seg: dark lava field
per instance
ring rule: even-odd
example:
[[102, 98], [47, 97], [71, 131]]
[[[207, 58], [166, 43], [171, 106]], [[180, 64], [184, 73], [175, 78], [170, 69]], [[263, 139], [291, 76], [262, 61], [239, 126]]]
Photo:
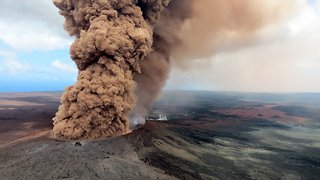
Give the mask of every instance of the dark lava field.
[[[127, 135], [107, 140], [91, 141], [64, 141], [51, 138], [52, 119], [59, 105], [59, 98], [61, 94], [57, 92], [0, 94], [0, 179], [139, 179], [285, 179], [289, 180], [302, 179], [319, 179], [320, 175], [320, 94], [272, 94], [217, 92], [198, 91], [168, 91], [163, 94], [150, 110], [149, 115], [145, 118], [150, 119], [145, 126]], [[168, 120], [156, 120], [164, 116]]]

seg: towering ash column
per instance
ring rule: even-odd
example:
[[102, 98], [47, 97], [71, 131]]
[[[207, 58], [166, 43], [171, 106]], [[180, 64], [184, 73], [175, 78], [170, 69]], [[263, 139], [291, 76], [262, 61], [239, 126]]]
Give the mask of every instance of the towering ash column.
[[153, 40], [153, 27], [154, 21], [158, 18], [158, 14], [168, 5], [169, 0], [157, 1], [139, 1], [140, 6], [153, 8], [148, 13], [148, 18], [142, 11], [135, 0], [83, 0], [79, 1], [69, 0], [54, 0], [54, 4], [61, 10], [60, 13], [66, 18], [65, 27], [69, 34], [76, 36], [76, 40], [72, 45], [70, 50], [71, 56], [79, 68], [78, 80], [75, 85], [66, 88], [61, 100], [61, 104], [54, 120], [53, 134], [57, 137], [70, 139], [87, 138], [99, 138], [125, 134], [129, 132], [129, 114], [135, 106], [136, 102], [135, 92], [136, 88], [136, 83], [133, 79], [133, 74], [141, 72], [139, 61], [151, 52]]

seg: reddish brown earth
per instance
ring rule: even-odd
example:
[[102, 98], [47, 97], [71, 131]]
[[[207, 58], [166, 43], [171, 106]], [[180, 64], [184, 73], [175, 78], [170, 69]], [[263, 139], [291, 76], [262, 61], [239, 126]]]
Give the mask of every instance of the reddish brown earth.
[[59, 103], [59, 99], [60, 95], [59, 93], [9, 93], [7, 94], [0, 94], [0, 124], [1, 122], [0, 131], [0, 147], [2, 147], [14, 143], [16, 143], [43, 136], [48, 136], [52, 127], [52, 119]]
[[290, 123], [288, 122], [297, 123], [303, 123], [305, 120], [305, 118], [296, 116], [291, 116], [289, 115], [285, 112], [274, 109], [274, 108], [280, 104], [276, 105], [264, 105], [263, 107], [259, 107], [251, 108], [253, 107], [247, 108], [249, 107], [240, 108], [222, 109], [216, 110], [212, 110], [212, 112], [215, 112], [228, 115], [233, 115], [241, 117], [239, 118], [248, 119], [261, 118], [266, 119], [273, 120], [277, 122]]

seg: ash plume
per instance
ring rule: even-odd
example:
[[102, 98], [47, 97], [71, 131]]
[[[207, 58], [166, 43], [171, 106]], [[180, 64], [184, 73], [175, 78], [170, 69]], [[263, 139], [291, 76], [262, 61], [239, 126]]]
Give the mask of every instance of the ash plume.
[[147, 112], [148, 108], [157, 97], [169, 76], [172, 61], [179, 63], [185, 63], [193, 58], [212, 55], [219, 41], [224, 38], [235, 39], [241, 39], [255, 33], [259, 28], [275, 18], [273, 14], [281, 8], [280, 3], [265, 6], [258, 10], [253, 6], [256, 1], [250, 0], [243, 1], [231, 0], [220, 1], [204, 0], [87, 0], [80, 1], [69, 0], [53, 0], [54, 4], [60, 9], [60, 14], [65, 17], [65, 29], [76, 38], [70, 49], [70, 53], [79, 70], [78, 79], [74, 85], [66, 88], [61, 100], [61, 104], [54, 120], [53, 135], [59, 138], [74, 139], [85, 139], [106, 138], [125, 134], [145, 123], [144, 116]]

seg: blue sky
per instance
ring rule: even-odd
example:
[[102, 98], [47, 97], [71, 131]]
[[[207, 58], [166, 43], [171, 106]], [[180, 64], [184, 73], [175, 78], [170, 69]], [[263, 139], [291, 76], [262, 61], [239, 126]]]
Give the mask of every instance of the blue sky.
[[63, 28], [63, 18], [59, 15], [57, 10], [49, 0], [37, 0], [33, 1], [21, 0], [14, 0], [12, 1], [4, 0], [0, 10], [0, 92], [6, 92], [29, 91], [50, 91], [63, 90], [65, 86], [71, 85], [75, 82], [77, 74], [76, 68], [69, 56], [69, 46], [73, 39], [69, 37]]
[[[239, 91], [298, 92], [320, 92], [320, 34], [320, 0], [294, 0], [300, 7], [285, 21], [263, 30], [259, 35], [254, 45], [244, 47], [233, 52], [218, 52], [207, 61], [195, 60], [195, 68], [185, 71], [178, 68], [174, 68], [166, 87], [168, 89], [195, 89]], [[69, 56], [69, 47], [73, 40], [63, 29], [63, 19], [58, 13], [57, 9], [52, 5], [51, 0], [2, 0], [0, 10], [0, 92], [35, 91], [52, 91], [61, 90], [75, 82], [77, 74], [76, 68]]]
[[50, 91], [63, 90], [64, 87], [72, 84], [76, 81], [77, 72], [76, 68], [74, 64], [71, 60], [69, 56], [69, 52], [68, 48], [47, 51], [35, 50], [30, 50], [26, 51], [13, 49], [2, 42], [0, 42], [0, 66], [1, 64], [0, 71], [0, 91], [5, 92], [30, 91]]

